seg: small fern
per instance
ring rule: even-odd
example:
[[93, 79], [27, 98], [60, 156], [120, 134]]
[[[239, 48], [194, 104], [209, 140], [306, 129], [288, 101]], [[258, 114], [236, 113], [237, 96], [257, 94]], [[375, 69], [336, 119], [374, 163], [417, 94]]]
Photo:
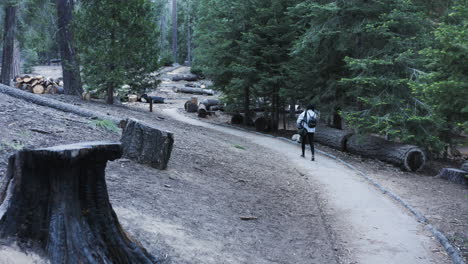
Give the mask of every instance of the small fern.
[[109, 120], [92, 120], [90, 123], [92, 127], [103, 129], [107, 131], [113, 132], [116, 133], [120, 133], [120, 131], [116, 124], [113, 122]]

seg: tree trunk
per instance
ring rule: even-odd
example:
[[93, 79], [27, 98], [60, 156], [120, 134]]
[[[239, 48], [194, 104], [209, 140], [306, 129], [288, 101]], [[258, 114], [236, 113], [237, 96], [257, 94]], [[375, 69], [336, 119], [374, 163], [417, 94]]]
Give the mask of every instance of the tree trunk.
[[177, 55], [178, 45], [178, 30], [177, 11], [177, 0], [172, 0], [172, 49], [173, 53], [174, 63], [177, 63], [178, 61]]
[[346, 144], [348, 139], [353, 133], [349, 131], [342, 130], [326, 127], [320, 126], [316, 128], [314, 139], [314, 140], [319, 143], [323, 145], [325, 145], [341, 151], [346, 151]]
[[295, 107], [296, 103], [294, 99], [291, 99], [290, 103], [289, 116], [292, 119], [296, 118], [295, 117]]
[[74, 7], [74, 0], [56, 0], [58, 20], [58, 40], [60, 49], [62, 64], [64, 88], [65, 94], [76, 95], [81, 95], [83, 92], [80, 74], [79, 64], [77, 58], [76, 51], [74, 45], [74, 38], [72, 32], [72, 15]]
[[3, 55], [2, 60], [1, 79], [1, 83], [9, 86], [11, 83], [13, 69], [14, 55], [14, 47], [16, 26], [17, 20], [16, 15], [17, 17], [17, 6], [14, 4], [6, 7], [5, 10], [4, 33], [3, 44]]
[[21, 59], [20, 48], [18, 40], [15, 39], [14, 43], [13, 62], [12, 72], [11, 77], [14, 78], [17, 76], [19, 76], [21, 73]]
[[191, 14], [190, 1], [187, 1], [187, 6], [188, 4], [187, 11], [188, 16], [187, 21], [187, 57], [188, 65], [186, 66], [191, 66], [192, 56], [192, 47], [191, 37], [192, 39], [191, 32]]
[[40, 255], [46, 255], [51, 263], [157, 263], [156, 259], [152, 256], [138, 243], [128, 236], [120, 225], [117, 217], [109, 201], [105, 178], [106, 161], [121, 158], [121, 149], [119, 143], [90, 142], [42, 149], [20, 151], [10, 157], [7, 174], [2, 180], [0, 188], [0, 238], [14, 238], [20, 243], [30, 248], [38, 248]]
[[426, 155], [419, 147], [388, 141], [374, 136], [362, 135], [352, 135], [347, 141], [346, 148], [349, 152], [371, 158], [375, 158], [382, 161], [390, 163], [403, 169], [409, 171], [418, 171], [424, 167], [426, 160]]

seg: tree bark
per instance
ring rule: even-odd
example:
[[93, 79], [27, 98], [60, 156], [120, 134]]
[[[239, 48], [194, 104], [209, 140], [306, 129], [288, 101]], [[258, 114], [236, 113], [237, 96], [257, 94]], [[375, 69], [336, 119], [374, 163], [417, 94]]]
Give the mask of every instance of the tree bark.
[[62, 63], [64, 90], [65, 94], [74, 95], [81, 95], [83, 92], [80, 74], [79, 63], [78, 63], [76, 51], [74, 45], [74, 39], [71, 27], [72, 23], [72, 15], [74, 7], [74, 0], [56, 0], [58, 21], [58, 39]]
[[13, 70], [14, 56], [14, 51], [15, 35], [17, 19], [17, 12], [18, 6], [14, 5], [8, 5], [5, 9], [5, 13], [3, 47], [2, 67], [1, 72], [1, 83], [7, 85], [11, 85], [12, 74]]
[[177, 0], [172, 0], [172, 49], [173, 53], [174, 63], [177, 63], [178, 61], [177, 55], [178, 45], [178, 30], [177, 11]]
[[131, 120], [127, 120], [121, 139], [124, 157], [134, 160], [142, 164], [146, 164], [152, 167], [162, 170], [166, 169], [170, 158], [174, 142], [173, 134], [168, 132], [162, 131], [157, 128], [139, 121]]
[[176, 92], [189, 93], [194, 94], [198, 94], [205, 95], [203, 94], [210, 95], [214, 95], [214, 91], [210, 89], [194, 88], [185, 87], [181, 87], [176, 89]]
[[14, 44], [13, 60], [13, 64], [11, 78], [15, 78], [15, 77], [20, 75], [21, 73], [21, 59], [20, 48], [18, 40], [15, 39]]
[[348, 139], [353, 133], [349, 131], [341, 130], [328, 127], [320, 126], [316, 128], [316, 130], [314, 140], [323, 145], [325, 145], [341, 151], [346, 151], [346, 144]]
[[[245, 114], [246, 117], [249, 117], [250, 111], [250, 90], [249, 86], [246, 85], [244, 88], [243, 94], [244, 96], [243, 106], [243, 110]], [[248, 118], [243, 119], [244, 125], [248, 125], [247, 122], [248, 122]]]
[[468, 185], [468, 179], [467, 177], [468, 173], [467, 171], [453, 168], [443, 168], [440, 172], [438, 176], [442, 178], [446, 179], [452, 182], [465, 185]]
[[105, 178], [106, 161], [121, 158], [121, 148], [119, 143], [90, 142], [42, 149], [20, 151], [10, 157], [7, 174], [2, 180], [0, 191], [0, 238], [14, 238], [21, 244], [38, 249], [40, 255], [46, 255], [51, 263], [157, 263], [156, 259], [125, 233], [121, 226], [109, 200]]
[[421, 149], [416, 146], [393, 142], [373, 136], [363, 135], [352, 135], [347, 141], [346, 148], [349, 152], [371, 158], [375, 158], [382, 161], [387, 162], [408, 171], [416, 171], [420, 170], [424, 167], [426, 160], [426, 155]]

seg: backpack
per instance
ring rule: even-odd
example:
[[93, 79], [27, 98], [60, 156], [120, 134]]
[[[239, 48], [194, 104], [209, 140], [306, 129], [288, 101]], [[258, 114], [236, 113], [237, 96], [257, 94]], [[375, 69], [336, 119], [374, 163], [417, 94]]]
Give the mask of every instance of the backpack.
[[317, 124], [316, 115], [311, 115], [313, 116], [310, 116], [307, 122], [307, 126], [310, 128], [315, 128]]

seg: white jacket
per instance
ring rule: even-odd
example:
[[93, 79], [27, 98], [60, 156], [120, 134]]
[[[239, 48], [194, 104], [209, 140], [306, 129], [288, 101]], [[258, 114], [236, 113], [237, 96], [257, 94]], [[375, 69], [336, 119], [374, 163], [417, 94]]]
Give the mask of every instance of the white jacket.
[[308, 133], [315, 133], [315, 128], [309, 128], [307, 124], [308, 124], [308, 121], [311, 116], [314, 116], [317, 121], [318, 121], [318, 117], [316, 113], [315, 112], [311, 110], [307, 110], [307, 116], [307, 120], [305, 120], [304, 117], [306, 112], [306, 111], [302, 112], [299, 116], [296, 123], [297, 123], [298, 126], [303, 119], [304, 119], [304, 120], [303, 125], [303, 127], [307, 129]]

